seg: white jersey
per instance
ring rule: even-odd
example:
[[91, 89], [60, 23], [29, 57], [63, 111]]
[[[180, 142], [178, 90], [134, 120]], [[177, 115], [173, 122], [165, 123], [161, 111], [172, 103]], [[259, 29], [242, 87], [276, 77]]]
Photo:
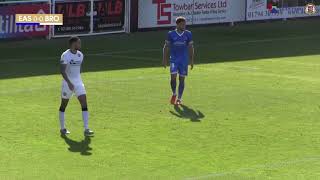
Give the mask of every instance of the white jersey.
[[70, 49], [69, 49], [65, 51], [61, 56], [60, 64], [65, 64], [67, 65], [66, 69], [66, 73], [69, 79], [74, 85], [78, 84], [82, 84], [82, 81], [80, 73], [81, 73], [81, 65], [83, 61], [83, 54], [79, 51], [77, 50], [76, 54], [73, 54]]

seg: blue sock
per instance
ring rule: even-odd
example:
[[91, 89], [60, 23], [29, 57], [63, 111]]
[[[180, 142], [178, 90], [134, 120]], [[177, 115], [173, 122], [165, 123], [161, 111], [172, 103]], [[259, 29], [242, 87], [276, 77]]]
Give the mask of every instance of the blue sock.
[[178, 90], [179, 94], [178, 95], [178, 99], [181, 99], [182, 97], [185, 86], [184, 80], [180, 80], [179, 82], [179, 86]]
[[171, 86], [171, 87], [173, 95], [177, 94], [176, 93], [176, 80], [171, 80], [171, 84], [170, 82]]

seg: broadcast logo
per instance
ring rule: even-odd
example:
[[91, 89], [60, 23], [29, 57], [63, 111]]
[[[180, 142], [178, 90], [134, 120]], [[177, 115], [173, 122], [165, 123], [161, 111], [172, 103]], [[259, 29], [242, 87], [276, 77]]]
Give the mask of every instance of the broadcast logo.
[[34, 25], [63, 25], [63, 14], [16, 14], [15, 17], [15, 21], [17, 25], [25, 25], [29, 24]]
[[311, 3], [308, 3], [305, 7], [305, 13], [309, 15], [313, 15], [316, 14], [316, 10], [317, 12], [315, 4]]

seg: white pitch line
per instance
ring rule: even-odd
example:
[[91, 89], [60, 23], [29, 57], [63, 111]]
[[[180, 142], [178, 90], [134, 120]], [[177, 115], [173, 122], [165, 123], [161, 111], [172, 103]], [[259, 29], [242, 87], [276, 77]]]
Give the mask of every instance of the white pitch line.
[[[95, 85], [101, 85], [101, 83], [113, 82], [114, 83], [130, 81], [135, 80], [150, 80], [154, 79], [167, 78], [167, 76], [163, 75], [158, 75], [156, 76], [137, 76], [129, 78], [115, 78], [109, 79], [107, 78], [103, 80], [92, 80], [88, 83], [87, 84], [85, 80], [84, 82], [85, 86], [89, 89], [92, 87]], [[16, 88], [12, 90], [0, 90], [0, 95], [4, 95], [29, 92], [40, 91], [47, 90], [56, 89], [60, 91], [61, 87], [59, 83], [59, 86], [47, 86], [39, 88], [24, 88], [18, 89]], [[93, 86], [86, 86], [88, 85], [93, 85]], [[91, 87], [89, 88], [87, 87]], [[169, 76], [169, 73], [168, 74]]]
[[[316, 35], [313, 36], [300, 36], [296, 37], [280, 38], [274, 38], [257, 40], [239, 41], [230, 42], [222, 43], [218, 43], [213, 45], [209, 43], [204, 43], [197, 45], [200, 47], [210, 47], [229, 46], [245, 44], [260, 43], [279, 41], [293, 40], [304, 39], [311, 39], [320, 37], [320, 36]], [[160, 52], [163, 50], [160, 46], [159, 48], [141, 49], [137, 49], [118, 51], [108, 51], [93, 53], [86, 53], [85, 56], [98, 56], [103, 55], [122, 54], [136, 52], [154, 52], [158, 51]], [[49, 56], [47, 57], [32, 57], [20, 58], [4, 59], [0, 61], [0, 63], [22, 62], [26, 60], [44, 60], [57, 59], [57, 62], [60, 58], [60, 56]]]
[[319, 38], [320, 36], [318, 35], [310, 35], [308, 36], [299, 36], [295, 37], [279, 38], [275, 38], [265, 39], [257, 40], [241, 41], [235, 42], [233, 43], [235, 44], [231, 44], [234, 42], [227, 43], [224, 44], [227, 44], [238, 45], [242, 44], [257, 43], [269, 42], [278, 41], [295, 40], [304, 39], [310, 39]]
[[91, 53], [90, 55], [90, 53], [87, 55], [92, 56], [107, 55], [122, 54], [128, 53], [141, 52], [150, 52], [159, 51], [159, 53], [161, 48], [151, 48], [149, 49], [133, 49], [131, 50], [117, 51], [102, 52], [100, 53]]
[[159, 60], [159, 64], [161, 64], [162, 58], [158, 58], [146, 57], [133, 56], [121, 55], [111, 55], [106, 54], [102, 55], [98, 55], [101, 56], [105, 56], [109, 57], [122, 58], [137, 60]]
[[[238, 69], [240, 68], [246, 70], [256, 70], [254, 71], [250, 71], [250, 75], [261, 76], [275, 77], [279, 78], [292, 79], [309, 82], [320, 83], [319, 79], [305, 78], [297, 76], [287, 75], [278, 74], [265, 72], [258, 72], [257, 70], [261, 69], [260, 68], [247, 66], [232, 65], [228, 65], [223, 68], [215, 67], [214, 68], [214, 69], [225, 70], [224, 68], [228, 68], [228, 67], [232, 68], [236, 68]], [[100, 54], [100, 56], [114, 57], [117, 58], [124, 58], [138, 60], [158, 60], [158, 58], [150, 58], [134, 56], [115, 55], [107, 54]], [[136, 80], [138, 79], [146, 79], [148, 78], [138, 77], [136, 78], [127, 78], [119, 80], [120, 79], [107, 80], [103, 82], [116, 81]], [[16, 93], [19, 92], [30, 92], [43, 89], [44, 88], [34, 88], [32, 89], [28, 89], [24, 90], [24, 89], [18, 90], [12, 91]], [[10, 94], [10, 92], [4, 91], [0, 91], [0, 94]], [[148, 77], [151, 77], [147, 79], [153, 79], [156, 77], [154, 76]], [[47, 88], [50, 89], [52, 88]]]
[[282, 60], [278, 61], [276, 60], [272, 60], [272, 62], [282, 62], [291, 64], [295, 64], [304, 66], [308, 66], [317, 67], [317, 69], [319, 65], [320, 67], [320, 64], [312, 63], [306, 63], [298, 61], [288, 60]]
[[[257, 70], [261, 69], [257, 67], [244, 66], [238, 65], [227, 65], [224, 67], [229, 67], [234, 68], [246, 70], [256, 70], [254, 71], [250, 71], [251, 74], [263, 76], [279, 77], [280, 78], [293, 79], [303, 81], [311, 82], [315, 82], [319, 83], [320, 81], [317, 79], [300, 77], [298, 76], [286, 75], [273, 73], [263, 72], [258, 72]], [[159, 60], [156, 58], [149, 58], [133, 56], [114, 55], [110, 55], [112, 57], [116, 57], [132, 59], [139, 60]], [[216, 69], [219, 67], [213, 67]], [[108, 56], [110, 56], [109, 55], [105, 55]], [[219, 68], [222, 69], [224, 68]], [[160, 63], [160, 60], [159, 61]]]
[[291, 79], [303, 81], [310, 82], [319, 83], [320, 81], [318, 79], [308, 78], [301, 77], [297, 76], [287, 75], [279, 74], [264, 72], [250, 72], [252, 75], [263, 76], [276, 77], [280, 78]]
[[[285, 75], [272, 73], [264, 72], [259, 72], [257, 71], [261, 69], [260, 68], [247, 66], [235, 65], [229, 65], [229, 64], [223, 67], [223, 68], [215, 66], [214, 69], [219, 70], [226, 70], [228, 67], [240, 69], [239, 68], [246, 70], [256, 70], [254, 71], [250, 71], [250, 75], [257, 76], [264, 76], [282, 78], [288, 79], [293, 80], [291, 79], [298, 80], [308, 82], [320, 83], [320, 80], [316, 79], [307, 78], [303, 78], [298, 76]], [[144, 80], [149, 79], [151, 80], [156, 78], [157, 79], [158, 79], [165, 76], [160, 75], [162, 76], [142, 76], [131, 78], [121, 78], [117, 79], [113, 78], [107, 80], [89, 81], [92, 82], [87, 84], [101, 84], [101, 82], [112, 82], [138, 80]], [[41, 90], [45, 90], [57, 88], [56, 86], [52, 87], [33, 88], [25, 89], [16, 89], [12, 91], [6, 91], [8, 90], [2, 91], [0, 89], [0, 94], [2, 95], [18, 93], [23, 92], [29, 92]], [[113, 55], [100, 55], [103, 56], [118, 57], [131, 59], [140, 60], [157, 60], [157, 58], [149, 58], [133, 56]]]
[[[160, 47], [159, 49], [140, 49], [130, 50], [118, 51], [106, 52], [108, 51], [103, 52], [91, 53], [84, 54], [85, 58], [87, 56], [104, 56], [116, 54], [122, 54], [136, 52], [146, 52], [159, 51]], [[56, 59], [58, 63], [60, 59], [60, 56], [49, 56], [47, 57], [31, 57], [21, 58], [5, 59], [0, 61], [0, 65], [2, 63], [22, 62], [23, 62], [27, 60], [39, 60], [43, 61], [47, 60]]]
[[320, 157], [316, 156], [317, 157], [308, 157], [297, 159], [289, 160], [285, 161], [281, 161], [274, 163], [266, 164], [262, 164], [255, 166], [247, 168], [241, 168], [233, 171], [221, 172], [216, 172], [201, 176], [185, 178], [185, 180], [194, 180], [209, 179], [231, 175], [245, 173], [249, 173], [249, 172], [262, 170], [269, 169], [278, 169], [292, 165], [297, 165], [302, 163], [306, 163], [315, 162], [320, 160]]

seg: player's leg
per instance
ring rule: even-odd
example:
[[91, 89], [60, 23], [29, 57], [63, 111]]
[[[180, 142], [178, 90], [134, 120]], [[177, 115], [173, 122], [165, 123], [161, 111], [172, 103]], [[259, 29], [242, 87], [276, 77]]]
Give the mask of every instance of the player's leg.
[[86, 95], [84, 94], [79, 96], [78, 95], [78, 99], [80, 103], [82, 111], [82, 116], [84, 125], [84, 129], [89, 129], [88, 124], [89, 117], [87, 103]]
[[64, 80], [62, 83], [61, 98], [61, 102], [59, 110], [59, 114], [60, 128], [60, 133], [65, 135], [71, 133], [66, 129], [65, 124], [65, 110], [72, 95], [72, 91], [69, 88], [66, 82]]
[[177, 104], [179, 104], [179, 106], [182, 102], [182, 97], [185, 87], [185, 76], [181, 76], [180, 74], [179, 79], [179, 84], [178, 93], [178, 97]]
[[81, 94], [83, 95], [78, 96], [78, 99], [81, 105], [82, 111], [82, 115], [84, 126], [84, 130], [85, 128], [84, 135], [86, 136], [94, 134], [92, 133], [94, 132], [90, 130], [88, 126], [89, 116], [87, 104], [87, 101], [86, 94]]
[[84, 135], [86, 136], [90, 136], [94, 134], [93, 131], [90, 130], [88, 126], [89, 116], [87, 102], [86, 91], [83, 83], [81, 82], [76, 85], [75, 88], [75, 94], [76, 94], [81, 105], [82, 110], [82, 114], [84, 126], [85, 132], [84, 130]]
[[171, 63], [170, 66], [171, 79], [170, 82], [172, 92], [171, 103], [171, 104], [175, 104], [176, 100], [176, 93], [177, 79], [176, 81], [177, 77], [177, 72], [178, 74], [177, 65], [176, 67], [175, 63]]
[[170, 83], [172, 92], [172, 95], [176, 96], [176, 91], [177, 79], [176, 81], [177, 77], [177, 74], [171, 74], [171, 79]]
[[177, 74], [171, 74], [171, 80], [170, 82], [172, 91], [171, 104], [175, 104], [176, 100], [176, 91], [177, 79], [176, 81], [177, 77]]
[[68, 104], [69, 100], [70, 99], [66, 99], [62, 98], [61, 101], [60, 107], [59, 110], [59, 114], [60, 126], [60, 130], [61, 134], [67, 134], [71, 133], [65, 128], [65, 110]]
[[185, 87], [185, 77], [187, 76], [188, 72], [188, 66], [186, 65], [181, 65], [178, 67], [179, 77], [179, 81], [178, 94], [178, 98], [177, 103], [178, 105], [182, 104], [182, 98]]

